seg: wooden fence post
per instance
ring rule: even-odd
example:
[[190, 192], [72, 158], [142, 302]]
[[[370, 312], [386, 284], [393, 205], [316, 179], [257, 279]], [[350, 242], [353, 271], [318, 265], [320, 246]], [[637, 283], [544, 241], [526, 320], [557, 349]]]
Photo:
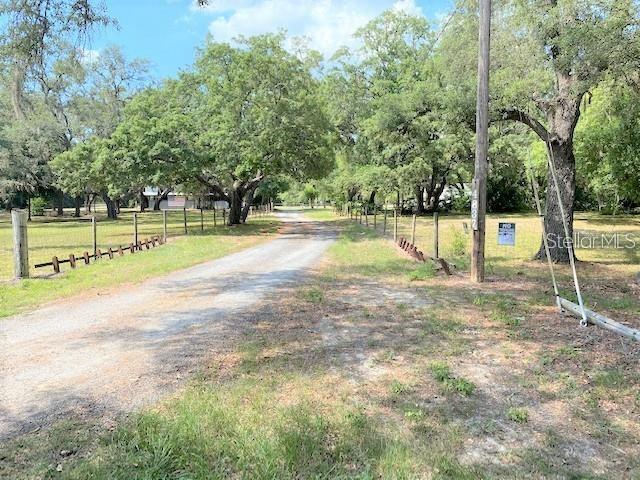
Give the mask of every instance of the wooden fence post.
[[188, 235], [187, 218], [187, 211], [185, 207], [183, 210], [184, 229], [184, 234], [187, 235]]
[[204, 217], [203, 210], [204, 209], [200, 208], [201, 232], [204, 232]]
[[383, 235], [386, 235], [387, 225], [387, 213], [386, 206], [385, 206], [383, 224]]
[[12, 218], [13, 232], [14, 273], [16, 279], [29, 278], [28, 240], [28, 233], [27, 228], [28, 216], [27, 212], [20, 210], [12, 210], [11, 214]]
[[69, 261], [71, 268], [75, 269], [76, 267], [76, 259], [74, 254], [70, 254], [69, 259]]
[[218, 227], [217, 226], [217, 221], [216, 210], [214, 206], [213, 212], [213, 216], [214, 228]]
[[434, 243], [433, 247], [434, 253], [434, 258], [438, 259], [439, 257], [439, 214], [438, 212], [434, 212]]
[[133, 218], [134, 236], [134, 243], [138, 244], [138, 222], [137, 213], [134, 212], [133, 214]]
[[368, 216], [368, 205], [366, 205], [365, 208], [365, 226], [369, 227]]
[[97, 221], [95, 216], [92, 216], [92, 227], [93, 247], [93, 255], [95, 256], [97, 252]]
[[416, 214], [413, 214], [412, 223], [412, 239], [411, 241], [412, 245], [415, 245], [415, 241], [416, 241], [415, 237], [416, 231]]
[[83, 255], [84, 261], [86, 265], [89, 265], [90, 263], [89, 253], [86, 250]]
[[60, 270], [59, 261], [56, 255], [52, 259], [52, 264], [54, 271], [56, 274], [60, 273]]
[[394, 210], [394, 241], [397, 241], [398, 227], [398, 212], [397, 208], [395, 209]]
[[168, 237], [168, 233], [167, 218], [168, 212], [165, 208], [165, 210], [163, 210], [163, 237], [165, 244], [166, 242]]
[[223, 225], [226, 225], [226, 208], [223, 208]]
[[374, 212], [373, 223], [374, 231], [377, 227], [377, 210], [375, 206], [374, 207]]

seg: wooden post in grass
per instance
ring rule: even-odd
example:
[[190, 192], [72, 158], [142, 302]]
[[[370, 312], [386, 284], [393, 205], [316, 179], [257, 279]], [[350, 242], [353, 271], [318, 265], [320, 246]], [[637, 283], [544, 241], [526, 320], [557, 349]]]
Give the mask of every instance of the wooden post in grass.
[[384, 210], [383, 227], [383, 235], [386, 235], [387, 223], [387, 213], [388, 215], [386, 208]]
[[204, 219], [203, 208], [200, 208], [201, 232], [204, 232]]
[[367, 205], [364, 207], [365, 211], [365, 226], [369, 227], [368, 214], [368, 205]]
[[137, 213], [136, 214], [134, 211], [133, 216], [134, 239], [134, 243], [137, 244], [138, 242], [138, 224]]
[[76, 259], [74, 254], [70, 254], [69, 259], [69, 261], [71, 268], [75, 269], [76, 267]]
[[439, 214], [438, 212], [434, 212], [433, 217], [434, 221], [433, 246], [433, 252], [434, 258], [438, 259], [439, 257]]
[[164, 242], [166, 242], [168, 237], [168, 228], [167, 224], [168, 224], [167, 220], [168, 212], [167, 210], [163, 210], [163, 238]]
[[186, 208], [183, 208], [183, 212], [184, 230], [184, 234], [187, 235], [188, 235], [187, 218], [187, 212]]
[[489, 100], [490, 33], [491, 21], [491, 0], [479, 0], [479, 43], [477, 97], [476, 118], [476, 142], [475, 169], [472, 192], [472, 204], [471, 211], [473, 235], [473, 242], [471, 264], [471, 279], [475, 282], [484, 282], [485, 276], [485, 246], [487, 187], [488, 155]]
[[397, 241], [398, 227], [398, 212], [397, 208], [395, 209], [394, 210], [394, 234], [393, 232], [394, 237], [394, 241]]
[[214, 228], [218, 227], [217, 226], [217, 216], [215, 207], [214, 206], [213, 213], [213, 220]]
[[29, 278], [28, 242], [28, 230], [27, 232], [28, 213], [21, 210], [12, 210], [11, 215], [12, 219], [13, 233], [14, 272], [15, 279]]
[[86, 265], [89, 265], [90, 263], [89, 253], [86, 250], [83, 255], [84, 261]]
[[377, 210], [374, 206], [373, 226], [374, 230], [376, 229], [377, 225]]
[[415, 245], [416, 239], [415, 237], [416, 233], [416, 214], [413, 214], [412, 221], [412, 234], [411, 241], [412, 245]]
[[226, 208], [224, 208], [222, 209], [223, 217], [223, 225], [226, 225]]
[[95, 256], [97, 252], [97, 221], [95, 216], [92, 216], [92, 228], [93, 248], [93, 255]]
[[60, 273], [60, 269], [58, 257], [56, 256], [55, 255], [52, 259], [52, 264], [54, 271], [56, 274]]

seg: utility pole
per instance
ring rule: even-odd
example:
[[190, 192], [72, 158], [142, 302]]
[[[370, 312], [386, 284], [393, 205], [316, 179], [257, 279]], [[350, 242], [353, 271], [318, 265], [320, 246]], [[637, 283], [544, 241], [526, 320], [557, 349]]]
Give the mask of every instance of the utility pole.
[[472, 189], [472, 196], [471, 215], [473, 234], [473, 240], [471, 266], [471, 279], [475, 282], [483, 282], [485, 277], [485, 242], [486, 220], [486, 193], [488, 162], [489, 88], [491, 5], [491, 0], [479, 0], [479, 43], [476, 130], [475, 172]]

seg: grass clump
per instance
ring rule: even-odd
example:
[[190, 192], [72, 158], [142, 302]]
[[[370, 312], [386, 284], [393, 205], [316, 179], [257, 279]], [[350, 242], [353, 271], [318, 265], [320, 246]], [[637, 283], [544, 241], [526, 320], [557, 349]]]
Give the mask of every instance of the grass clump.
[[527, 423], [529, 419], [529, 414], [527, 409], [518, 407], [510, 407], [507, 412], [507, 416], [510, 420], [520, 424]]
[[434, 362], [429, 367], [430, 371], [437, 382], [441, 384], [445, 391], [454, 391], [459, 393], [464, 396], [468, 396], [472, 394], [476, 387], [473, 383], [463, 378], [454, 377], [448, 365], [443, 362]]
[[316, 287], [311, 287], [313, 288], [308, 288], [301, 291], [300, 295], [305, 301], [316, 304], [321, 304], [324, 300], [324, 292], [320, 288]]
[[436, 273], [436, 269], [432, 263], [423, 263], [418, 267], [410, 272], [409, 271], [408, 278], [411, 281], [418, 281], [427, 280], [435, 277]]
[[409, 390], [409, 386], [397, 380], [393, 380], [391, 383], [390, 388], [391, 393], [398, 396], [407, 393]]
[[237, 478], [268, 479], [331, 478], [383, 478], [415, 478], [416, 461], [409, 446], [396, 438], [388, 438], [362, 409], [342, 403], [320, 404], [305, 398], [290, 399], [284, 406], [279, 396], [277, 382], [267, 385], [262, 381], [254, 378], [239, 381], [227, 386], [197, 385], [160, 410], [140, 415], [110, 436], [94, 455], [66, 466], [60, 478], [78, 479], [185, 478], [193, 480]]

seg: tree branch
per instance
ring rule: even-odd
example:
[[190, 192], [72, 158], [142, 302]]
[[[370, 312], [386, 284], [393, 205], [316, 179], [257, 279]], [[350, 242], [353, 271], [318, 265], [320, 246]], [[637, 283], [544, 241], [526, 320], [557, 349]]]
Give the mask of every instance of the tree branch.
[[222, 188], [220, 185], [209, 180], [203, 175], [196, 175], [196, 179], [205, 186], [207, 187], [222, 198], [228, 200], [228, 196], [226, 192]]
[[533, 117], [526, 113], [516, 109], [506, 109], [501, 112], [501, 120], [510, 120], [522, 123], [528, 126], [546, 143], [549, 139], [549, 133], [545, 127], [537, 120]]

